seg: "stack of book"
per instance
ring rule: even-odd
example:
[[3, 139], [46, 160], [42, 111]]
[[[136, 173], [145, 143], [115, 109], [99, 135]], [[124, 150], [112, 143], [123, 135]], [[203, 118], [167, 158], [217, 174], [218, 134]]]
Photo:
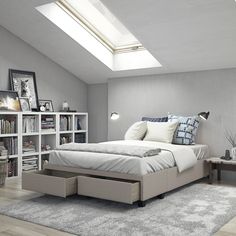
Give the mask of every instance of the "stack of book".
[[8, 162], [8, 172], [7, 170], [8, 174], [8, 177], [17, 176], [17, 159], [10, 159]]
[[25, 141], [23, 144], [23, 148], [22, 149], [23, 153], [32, 153], [36, 152], [36, 149], [34, 144], [33, 141]]
[[37, 156], [31, 156], [29, 157], [23, 157], [22, 162], [22, 170], [25, 171], [29, 171], [38, 169], [38, 160]]
[[12, 120], [8, 119], [10, 120], [5, 119], [1, 119], [0, 122], [0, 134], [9, 134], [16, 133], [16, 124], [15, 120]]
[[5, 148], [4, 143], [5, 142], [0, 142], [0, 159], [5, 159], [2, 157], [6, 157], [8, 154], [8, 150]]
[[7, 150], [9, 155], [13, 155], [17, 154], [18, 145], [17, 144], [17, 138], [13, 137], [9, 137], [11, 138], [5, 138], [4, 137], [3, 142], [0, 142], [0, 146], [4, 146]]
[[41, 123], [41, 127], [42, 131], [47, 132], [51, 132], [49, 131], [54, 132], [55, 130], [55, 124], [53, 116], [42, 116]]
[[60, 130], [62, 131], [66, 131], [71, 130], [71, 123], [72, 117], [70, 116], [61, 116], [60, 119]]
[[37, 120], [35, 116], [24, 116], [23, 119], [23, 131], [24, 133], [28, 133], [37, 132], [36, 125], [37, 127]]

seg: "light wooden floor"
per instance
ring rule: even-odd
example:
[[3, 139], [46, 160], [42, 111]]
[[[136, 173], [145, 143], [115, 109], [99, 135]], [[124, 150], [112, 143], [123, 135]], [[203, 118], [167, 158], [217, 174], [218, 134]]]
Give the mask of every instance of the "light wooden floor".
[[[24, 221], [18, 220], [17, 219], [0, 215], [0, 236], [68, 236], [73, 234], [66, 233], [42, 226]], [[28, 191], [22, 190], [21, 187], [21, 178], [15, 178], [7, 180], [6, 185], [0, 189], [0, 206], [6, 205], [10, 203], [14, 203], [36, 197], [41, 196], [40, 194]], [[214, 236], [236, 236], [236, 217], [235, 217], [218, 231]]]
[[[70, 236], [73, 234], [66, 233], [42, 226], [13, 218], [1, 215], [0, 216], [0, 236]], [[0, 206], [6, 205], [10, 203], [14, 203], [36, 197], [41, 196], [40, 194], [28, 191], [22, 190], [21, 187], [21, 178], [15, 178], [7, 180], [6, 185], [0, 189]]]

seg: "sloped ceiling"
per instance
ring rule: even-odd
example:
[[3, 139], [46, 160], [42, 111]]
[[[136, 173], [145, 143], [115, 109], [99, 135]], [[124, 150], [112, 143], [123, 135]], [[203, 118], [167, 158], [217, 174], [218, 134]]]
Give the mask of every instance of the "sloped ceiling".
[[101, 0], [127, 27], [160, 62], [164, 66], [161, 68], [157, 68], [134, 70], [118, 72], [113, 72], [84, 49], [58, 28], [39, 13], [34, 7], [51, 2], [51, 0], [0, 0], [0, 24], [14, 34], [25, 41], [82, 80], [90, 84], [106, 82], [108, 78], [167, 73], [215, 69], [236, 67], [236, 2], [233, 0], [121, 0]]

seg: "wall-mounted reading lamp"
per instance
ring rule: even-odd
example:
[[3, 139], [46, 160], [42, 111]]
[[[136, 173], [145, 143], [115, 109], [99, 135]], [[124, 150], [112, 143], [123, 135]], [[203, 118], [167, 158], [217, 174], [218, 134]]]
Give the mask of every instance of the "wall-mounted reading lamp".
[[112, 120], [116, 120], [119, 119], [120, 115], [116, 112], [112, 112], [110, 116], [111, 121]]
[[210, 112], [209, 111], [207, 112], [200, 112], [198, 115], [201, 119], [206, 120], [208, 119]]

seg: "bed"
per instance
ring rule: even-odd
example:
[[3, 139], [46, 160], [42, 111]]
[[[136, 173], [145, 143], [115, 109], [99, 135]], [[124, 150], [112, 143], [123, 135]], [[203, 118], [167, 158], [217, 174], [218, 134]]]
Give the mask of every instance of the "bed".
[[[82, 151], [71, 150], [67, 148], [63, 150], [54, 150], [50, 155], [49, 163], [44, 166], [44, 170], [36, 173], [23, 173], [22, 185], [24, 189], [65, 197], [75, 193], [86, 196], [104, 199], [131, 204], [138, 202], [138, 206], [143, 207], [148, 199], [155, 197], [163, 198], [165, 193], [172, 190], [189, 183], [202, 178], [208, 175], [208, 170], [205, 165], [205, 160], [209, 155], [208, 146], [199, 144], [193, 145], [177, 145], [146, 141], [122, 141], [116, 141], [103, 143], [102, 145], [110, 145], [114, 146], [119, 145], [130, 147], [147, 147], [154, 148], [161, 147], [161, 151], [156, 155], [141, 158], [134, 156], [129, 156], [106, 153], [97, 153]], [[196, 158], [194, 165], [187, 165], [190, 152]], [[173, 155], [174, 151], [178, 157], [177, 160]], [[178, 165], [178, 158], [183, 165]], [[180, 158], [186, 158], [182, 162]]]

